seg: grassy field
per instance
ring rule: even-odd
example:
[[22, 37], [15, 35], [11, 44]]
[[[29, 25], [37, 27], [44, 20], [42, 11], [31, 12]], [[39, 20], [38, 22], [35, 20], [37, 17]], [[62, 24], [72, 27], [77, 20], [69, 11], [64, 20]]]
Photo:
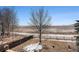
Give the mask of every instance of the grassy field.
[[[64, 26], [52, 26], [47, 29], [46, 29], [44, 33], [55, 34], [59, 34], [57, 33], [62, 34], [75, 34], [74, 26], [69, 26], [71, 25], [66, 26], [62, 25]], [[16, 32], [31, 33], [36, 33], [36, 29], [29, 26], [24, 26], [26, 27], [19, 27], [14, 30]]]

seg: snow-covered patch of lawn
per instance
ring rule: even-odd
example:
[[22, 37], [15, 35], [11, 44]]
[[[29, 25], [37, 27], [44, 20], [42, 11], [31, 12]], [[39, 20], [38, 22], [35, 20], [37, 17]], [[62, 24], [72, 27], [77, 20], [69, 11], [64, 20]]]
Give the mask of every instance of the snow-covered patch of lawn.
[[34, 44], [31, 44], [23, 48], [25, 50], [23, 51], [30, 52], [38, 52], [44, 47], [38, 43]]

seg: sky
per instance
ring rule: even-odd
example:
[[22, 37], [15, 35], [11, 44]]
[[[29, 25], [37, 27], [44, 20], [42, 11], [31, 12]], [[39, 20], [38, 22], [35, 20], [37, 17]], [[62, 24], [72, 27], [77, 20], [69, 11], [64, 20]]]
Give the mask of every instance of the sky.
[[48, 11], [49, 17], [50, 15], [52, 19], [51, 20], [51, 24], [54, 25], [71, 25], [75, 23], [75, 20], [79, 20], [79, 6], [0, 6], [0, 9], [5, 7], [12, 8], [16, 11], [17, 19], [18, 17], [19, 23], [18, 21], [19, 25], [25, 26], [30, 24], [29, 23], [30, 14], [33, 10], [37, 10], [43, 7], [44, 9]]

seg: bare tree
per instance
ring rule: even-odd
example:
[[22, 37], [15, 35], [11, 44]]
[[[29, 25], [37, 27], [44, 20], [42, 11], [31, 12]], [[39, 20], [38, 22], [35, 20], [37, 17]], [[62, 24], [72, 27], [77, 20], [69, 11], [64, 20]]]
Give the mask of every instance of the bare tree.
[[36, 11], [33, 11], [31, 14], [30, 21], [32, 26], [36, 29], [39, 34], [39, 44], [41, 44], [42, 34], [45, 30], [49, 27], [51, 18], [52, 17], [48, 16], [48, 12], [46, 11], [42, 8]]
[[0, 37], [1, 41], [4, 35], [4, 26], [2, 21], [3, 19], [2, 11], [0, 9]]
[[17, 23], [16, 14], [12, 9], [8, 8], [3, 8], [2, 11], [3, 18], [2, 23], [3, 23], [5, 32], [7, 32], [7, 35], [10, 35], [10, 31], [12, 31], [14, 27], [15, 27]]

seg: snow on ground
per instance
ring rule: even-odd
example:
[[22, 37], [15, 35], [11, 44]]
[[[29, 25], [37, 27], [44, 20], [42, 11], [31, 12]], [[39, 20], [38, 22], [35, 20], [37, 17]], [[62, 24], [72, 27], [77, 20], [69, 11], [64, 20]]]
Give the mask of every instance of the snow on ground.
[[25, 50], [23, 51], [30, 52], [36, 52], [34, 51], [39, 52], [39, 50], [41, 50], [43, 48], [41, 44], [40, 46], [39, 43], [35, 43], [37, 44], [31, 44], [23, 48]]

